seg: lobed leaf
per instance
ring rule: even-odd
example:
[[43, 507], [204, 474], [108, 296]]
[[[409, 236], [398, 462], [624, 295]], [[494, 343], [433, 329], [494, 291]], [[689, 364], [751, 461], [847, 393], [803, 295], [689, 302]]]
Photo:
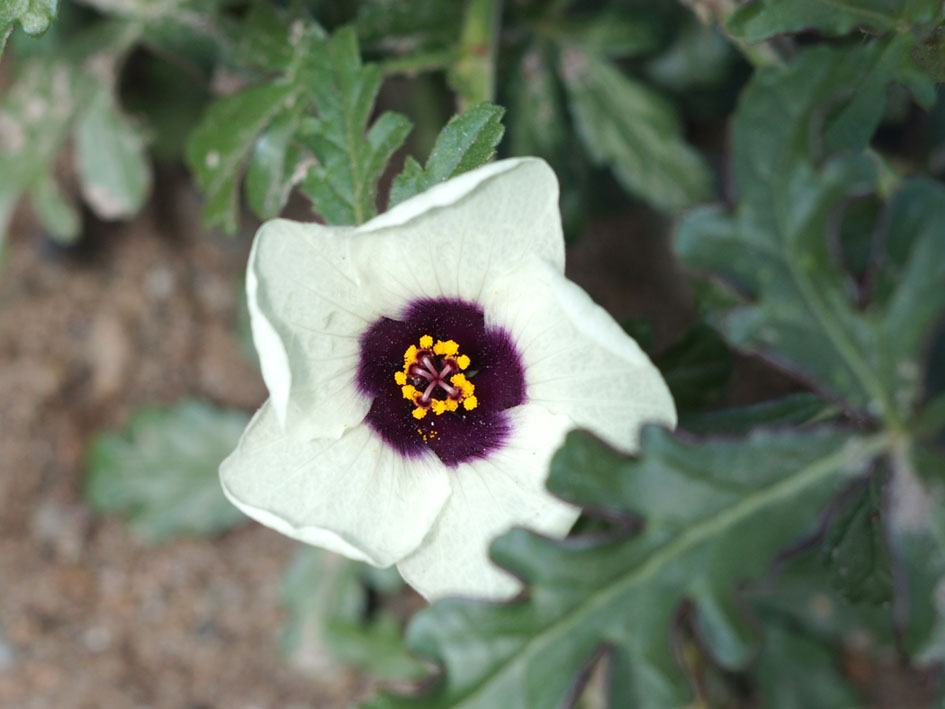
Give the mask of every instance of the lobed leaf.
[[764, 573], [776, 553], [814, 529], [825, 503], [885, 444], [880, 440], [858, 440], [842, 429], [783, 433], [757, 432], [743, 440], [689, 442], [657, 428], [645, 431], [642, 457], [631, 461], [607, 449], [586, 433], [572, 433], [552, 463], [549, 490], [588, 507], [643, 520], [643, 530], [633, 535], [630, 525], [610, 536], [557, 542], [517, 529], [493, 543], [493, 558], [529, 584], [528, 594], [507, 604], [495, 605], [448, 598], [417, 615], [408, 630], [408, 642], [419, 655], [443, 665], [444, 674], [427, 694], [406, 699], [383, 694], [368, 707], [528, 707], [561, 705], [578, 673], [601, 647], [611, 647], [623, 661], [618, 668], [621, 706], [656, 707], [684, 705], [688, 692], [671, 650], [669, 629], [682, 601], [690, 600], [696, 609], [696, 629], [718, 660], [728, 667], [742, 666], [751, 656], [753, 638], [735, 603], [735, 587]]
[[140, 536], [150, 543], [163, 542], [181, 534], [208, 535], [228, 529], [245, 521], [245, 517], [225, 498], [219, 484], [217, 472], [219, 464], [234, 448], [249, 418], [244, 412], [220, 409], [200, 401], [188, 400], [167, 408], [145, 407], [134, 413], [125, 429], [119, 433], [101, 433], [92, 442], [87, 460], [88, 474], [84, 494], [91, 507], [98, 512], [118, 514], [126, 519]]
[[311, 82], [310, 89], [318, 107], [318, 118], [304, 121], [298, 138], [318, 157], [318, 164], [309, 171], [301, 184], [301, 190], [313, 200], [315, 208], [330, 224], [362, 224], [377, 212], [374, 203], [376, 183], [394, 151], [402, 145], [411, 127], [410, 122], [400, 114], [385, 112], [368, 129], [367, 125], [382, 78], [380, 67], [370, 64], [362, 65], [354, 29], [347, 27], [336, 32], [329, 41], [316, 45], [310, 58], [311, 71], [306, 74]]
[[712, 176], [700, 155], [684, 141], [679, 120], [672, 106], [653, 90], [625, 75], [611, 63], [572, 47], [562, 54], [561, 73], [568, 92], [570, 107], [578, 133], [595, 163], [610, 166], [618, 180], [627, 190], [661, 209], [675, 211], [706, 200], [712, 193]]
[[243, 167], [260, 134], [276, 116], [292, 107], [298, 96], [299, 88], [286, 80], [254, 86], [219, 100], [211, 105], [200, 123], [191, 134], [186, 144], [186, 160], [198, 184], [206, 192], [203, 216], [208, 226], [219, 226], [227, 233], [235, 233], [238, 225], [237, 187]]
[[44, 33], [56, 15], [58, 7], [58, 0], [6, 0], [0, 7], [0, 56], [1, 58], [7, 40], [14, 28], [14, 24], [19, 24], [26, 34], [34, 36]]
[[433, 185], [486, 163], [494, 156], [496, 147], [505, 132], [501, 121], [505, 109], [487, 102], [471, 107], [461, 114], [453, 116], [439, 134], [424, 168], [412, 158], [408, 156], [403, 170], [392, 183], [389, 208], [428, 189]]
[[[863, 151], [881, 115], [886, 87], [902, 75], [913, 76], [906, 43], [897, 37], [843, 50], [819, 48], [803, 52], [789, 67], [760, 71], [744, 92], [733, 123], [735, 179], [739, 189], [739, 202], [733, 213], [717, 207], [701, 208], [686, 217], [676, 237], [676, 251], [689, 266], [719, 275], [744, 297], [741, 305], [718, 311], [716, 319], [729, 340], [739, 348], [765, 356], [805, 378], [848, 405], [893, 422], [908, 417], [920, 397], [924, 343], [931, 325], [945, 307], [945, 241], [938, 237], [945, 228], [945, 192], [940, 185], [919, 179], [907, 180], [889, 205], [886, 247], [868, 308], [861, 310], [854, 301], [858, 288], [836, 259], [832, 239], [834, 214], [846, 200], [877, 189], [876, 161]], [[848, 151], [821, 164], [820, 153], [831, 155], [840, 148]]]

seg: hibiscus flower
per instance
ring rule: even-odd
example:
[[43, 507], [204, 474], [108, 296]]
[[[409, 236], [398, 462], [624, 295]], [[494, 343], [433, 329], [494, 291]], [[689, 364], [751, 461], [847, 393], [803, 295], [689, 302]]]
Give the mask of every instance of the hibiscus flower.
[[247, 287], [253, 335], [270, 398], [253, 418], [235, 451], [220, 466], [221, 481], [228, 498], [249, 516], [291, 537], [380, 567], [395, 564], [406, 581], [430, 600], [454, 593], [494, 599], [516, 594], [519, 581], [488, 560], [489, 541], [517, 524], [555, 537], [567, 534], [579, 510], [547, 493], [545, 482], [551, 457], [569, 428], [587, 428], [618, 449], [633, 452], [643, 423], [675, 424], [673, 401], [659, 373], [636, 344], [609, 315], [563, 275], [564, 248], [555, 175], [543, 161], [529, 158], [499, 161], [444, 182], [354, 229], [274, 219], [260, 227], [249, 259]]

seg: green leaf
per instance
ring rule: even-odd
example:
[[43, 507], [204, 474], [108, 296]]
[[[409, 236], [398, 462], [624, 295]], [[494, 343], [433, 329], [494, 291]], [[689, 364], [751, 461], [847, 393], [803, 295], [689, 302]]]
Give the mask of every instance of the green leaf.
[[14, 24], [19, 24], [26, 34], [35, 36], [45, 32], [56, 15], [58, 7], [58, 0], [4, 0], [0, 10], [0, 57], [7, 39], [12, 31]]
[[276, 82], [251, 87], [213, 103], [206, 112], [201, 122], [190, 135], [186, 147], [187, 162], [199, 185], [206, 193], [203, 217], [208, 226], [219, 226], [227, 233], [235, 233], [238, 226], [237, 186], [243, 167], [259, 135], [276, 116], [293, 105], [297, 97], [298, 88], [289, 82]]
[[882, 604], [892, 600], [892, 583], [891, 560], [882, 520], [882, 495], [883, 479], [875, 476], [869, 484], [854, 492], [843, 503], [833, 517], [824, 537], [822, 551], [825, 562], [828, 566], [832, 585], [843, 598], [851, 603]]
[[318, 107], [319, 117], [304, 122], [299, 137], [318, 159], [319, 163], [310, 170], [301, 184], [301, 190], [313, 200], [315, 209], [332, 225], [362, 224], [376, 213], [374, 200], [376, 183], [391, 156], [402, 144], [410, 130], [410, 122], [400, 114], [385, 112], [365, 132], [382, 79], [380, 67], [370, 64], [362, 65], [354, 29], [347, 27], [337, 31], [330, 40], [315, 47], [311, 57], [310, 87]]
[[897, 588], [902, 590], [895, 599], [895, 617], [906, 647], [920, 666], [945, 661], [945, 537], [945, 513], [941, 501], [945, 496], [945, 455], [934, 449], [914, 446], [902, 440], [892, 456], [888, 524], [892, 550], [899, 563], [895, 567], [898, 573]]
[[865, 27], [876, 33], [892, 31], [907, 32], [912, 25], [927, 22], [933, 18], [940, 5], [939, 0], [794, 0], [788, 3], [781, 0], [754, 0], [737, 8], [728, 18], [727, 27], [732, 34], [750, 42], [760, 41], [777, 34], [792, 33], [812, 28], [828, 34], [844, 34], [857, 27]]
[[492, 544], [493, 559], [530, 584], [526, 595], [506, 604], [492, 605], [457, 599], [444, 600], [417, 615], [408, 629], [408, 642], [419, 655], [444, 665], [444, 676], [423, 697], [406, 699], [384, 695], [368, 707], [549, 707], [562, 705], [576, 674], [603, 644], [619, 649], [626, 659], [621, 706], [650, 707], [683, 706], [688, 693], [670, 646], [670, 626], [682, 602], [689, 599], [695, 606], [697, 629], [712, 653], [725, 666], [741, 666], [750, 658], [752, 637], [735, 604], [735, 587], [762, 574], [779, 551], [814, 529], [826, 503], [885, 443], [880, 439], [858, 440], [842, 429], [796, 433], [759, 432], [744, 440], [689, 442], [658, 428], [645, 430], [642, 458], [632, 461], [609, 450], [587, 433], [572, 433], [554, 459], [548, 484], [551, 492], [596, 510], [645, 520], [641, 532], [633, 533], [629, 524], [609, 535], [558, 542], [516, 529]]
[[562, 149], [568, 137], [568, 129], [561, 92], [551, 65], [550, 50], [537, 43], [525, 51], [511, 79], [506, 100], [508, 104], [509, 146], [511, 153], [516, 156], [537, 155], [553, 161]]
[[111, 93], [104, 89], [99, 91], [79, 118], [75, 133], [77, 170], [84, 198], [98, 216], [109, 220], [130, 217], [140, 210], [148, 196], [151, 185], [151, 173], [141, 132], [120, 112]]
[[386, 611], [368, 618], [369, 597], [367, 589], [362, 581], [369, 571], [365, 565], [315, 548], [300, 546], [283, 580], [283, 600], [288, 612], [288, 618], [280, 639], [281, 648], [298, 664], [326, 675], [335, 670], [339, 664], [355, 666], [379, 678], [390, 680], [407, 680], [420, 678], [426, 668], [406, 651], [399, 622]]
[[730, 350], [713, 328], [703, 324], [696, 324], [685, 331], [681, 337], [658, 356], [655, 362], [663, 375], [679, 410], [688, 411], [706, 407], [721, 395], [733, 372], [733, 360]]
[[207, 535], [223, 531], [243, 522], [246, 518], [224, 497], [217, 474], [218, 465], [234, 448], [249, 418], [244, 412], [220, 409], [203, 402], [191, 400], [166, 408], [145, 407], [134, 413], [126, 428], [120, 433], [101, 433], [93, 440], [87, 460], [88, 474], [85, 490], [86, 501], [99, 513], [115, 513], [127, 519], [136, 532], [149, 543], [160, 543], [182, 534]]
[[55, 239], [61, 243], [68, 244], [72, 243], [78, 238], [82, 224], [80, 215], [72, 201], [63, 194], [56, 181], [50, 174], [34, 183], [30, 195], [30, 200], [35, 214], [46, 231]]
[[[769, 622], [764, 629], [764, 645], [758, 658], [754, 675], [757, 679], [760, 696], [760, 706], [782, 709], [809, 709], [813, 707], [854, 707], [865, 706], [863, 699], [853, 689], [843, 673], [838, 652], [802, 633], [792, 626]], [[803, 677], [803, 681], [789, 681], [789, 676]]]
[[248, 204], [257, 216], [266, 219], [278, 216], [287, 201], [292, 188], [301, 180], [311, 163], [294, 143], [294, 137], [302, 117], [294, 110], [277, 117], [258, 139], [247, 168], [244, 187]]
[[676, 211], [708, 199], [712, 192], [712, 176], [700, 155], [684, 141], [679, 119], [671, 104], [653, 90], [627, 76], [609, 62], [570, 47], [562, 55], [561, 68], [578, 134], [595, 162], [609, 166], [624, 187], [660, 209]]
[[685, 430], [699, 434], [743, 434], [760, 425], [779, 426], [795, 425], [802, 426], [829, 421], [835, 418], [839, 412], [838, 408], [825, 402], [818, 396], [807, 392], [792, 394], [775, 400], [744, 406], [696, 414], [688, 414], [681, 417], [680, 424]]
[[390, 207], [426, 190], [438, 183], [487, 163], [494, 156], [496, 147], [503, 136], [504, 128], [501, 121], [505, 109], [489, 103], [481, 103], [468, 109], [463, 113], [452, 117], [439, 135], [424, 168], [412, 158], [408, 157], [403, 170], [395, 179], [391, 187]]
[[719, 275], [745, 297], [742, 305], [719, 311], [716, 318], [728, 341], [746, 351], [761, 354], [816, 384], [832, 396], [891, 422], [907, 418], [920, 395], [923, 347], [929, 327], [945, 306], [945, 290], [940, 287], [945, 267], [945, 191], [940, 185], [918, 179], [906, 182], [889, 207], [884, 265], [868, 308], [863, 310], [854, 303], [855, 283], [836, 261], [831, 243], [834, 213], [849, 197], [869, 193], [878, 184], [874, 160], [866, 153], [849, 152], [818, 165], [814, 157], [824, 145], [862, 151], [880, 117], [885, 87], [898, 76], [908, 58], [901, 43], [893, 39], [841, 50], [819, 48], [801, 53], [790, 67], [760, 71], [745, 90], [733, 123], [734, 171], [740, 199], [733, 214], [716, 207], [699, 209], [687, 216], [677, 234], [676, 249], [683, 261], [693, 268]]
[[[73, 236], [73, 231], [59, 192], [49, 183], [56, 159], [69, 135], [76, 113], [91, 93], [90, 79], [65, 62], [37, 60], [26, 63], [16, 81], [0, 99], [0, 242], [5, 235], [8, 221], [16, 204], [23, 193], [31, 190], [37, 214], [62, 237]], [[53, 200], [50, 204], [36, 202], [45, 198]]]

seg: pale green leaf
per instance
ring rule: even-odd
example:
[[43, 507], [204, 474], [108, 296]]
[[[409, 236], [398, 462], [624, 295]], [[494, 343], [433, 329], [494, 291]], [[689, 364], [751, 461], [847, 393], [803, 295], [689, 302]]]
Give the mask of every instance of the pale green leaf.
[[109, 91], [100, 90], [78, 120], [75, 136], [77, 169], [83, 196], [99, 217], [110, 220], [132, 216], [138, 212], [147, 198], [151, 187], [151, 172], [141, 131], [120, 111]]
[[224, 497], [217, 475], [218, 465], [234, 448], [249, 418], [244, 412], [220, 409], [203, 402], [190, 400], [168, 408], [144, 407], [135, 412], [124, 431], [100, 433], [92, 442], [87, 459], [88, 475], [85, 488], [85, 496], [90, 505], [100, 513], [117, 514], [128, 520], [137, 533], [148, 542], [159, 543], [182, 534], [207, 535], [223, 531], [243, 522], [246, 518]]

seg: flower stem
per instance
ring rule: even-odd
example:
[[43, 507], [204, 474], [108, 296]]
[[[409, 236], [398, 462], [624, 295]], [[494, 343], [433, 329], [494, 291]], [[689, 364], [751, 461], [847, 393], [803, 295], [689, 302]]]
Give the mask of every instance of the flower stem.
[[501, 14], [501, 0], [469, 0], [465, 11], [460, 40], [459, 55], [448, 73], [448, 79], [451, 86], [457, 93], [458, 108], [461, 112], [473, 105], [494, 99], [495, 91], [495, 66]]

